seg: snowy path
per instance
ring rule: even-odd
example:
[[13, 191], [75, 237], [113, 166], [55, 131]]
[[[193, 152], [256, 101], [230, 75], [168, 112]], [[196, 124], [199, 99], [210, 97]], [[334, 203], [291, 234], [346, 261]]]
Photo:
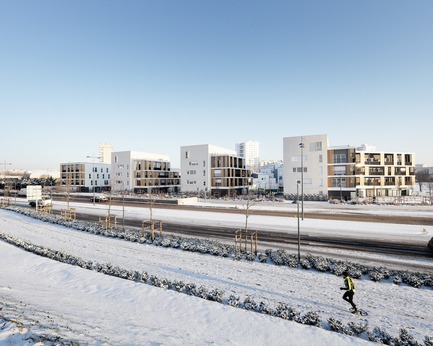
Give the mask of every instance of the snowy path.
[[237, 261], [230, 259], [135, 243], [93, 235], [45, 223], [2, 210], [0, 214], [0, 231], [41, 246], [44, 246], [89, 260], [116, 265], [124, 268], [145, 271], [158, 277], [171, 279], [224, 290], [226, 295], [232, 294], [243, 297], [249, 296], [258, 302], [265, 301], [272, 305], [282, 302], [303, 312], [318, 311], [323, 319], [334, 317], [343, 321], [367, 319], [371, 330], [374, 326], [383, 327], [390, 333], [397, 336], [400, 328], [409, 329], [419, 341], [426, 335], [431, 334], [432, 317], [427, 305], [433, 302], [433, 291], [429, 289], [418, 289], [402, 286], [396, 286], [390, 283], [376, 283], [366, 280], [356, 280], [357, 292], [355, 299], [358, 305], [369, 312], [369, 316], [365, 318], [357, 317], [348, 313], [348, 304], [341, 299], [342, 291], [338, 290], [342, 283], [342, 279], [333, 275], [253, 262]]

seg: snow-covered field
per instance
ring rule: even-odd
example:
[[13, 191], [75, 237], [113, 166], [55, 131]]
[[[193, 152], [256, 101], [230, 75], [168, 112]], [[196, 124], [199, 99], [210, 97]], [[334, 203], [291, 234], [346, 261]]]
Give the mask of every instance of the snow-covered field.
[[[230, 345], [262, 344], [281, 345], [338, 345], [366, 343], [365, 338], [351, 337], [320, 328], [307, 326], [280, 318], [241, 309], [172, 291], [114, 277], [47, 259], [0, 241], [0, 315], [3, 319], [0, 325], [0, 344], [36, 344], [38, 335], [46, 335], [53, 341], [57, 336], [80, 344], [101, 345], [177, 345], [184, 344], [203, 345], [207, 344]], [[302, 313], [317, 312], [323, 322], [332, 317], [345, 323], [368, 323], [369, 332], [377, 326], [397, 338], [401, 328], [407, 330], [422, 344], [425, 336], [432, 336], [433, 319], [430, 307], [433, 302], [433, 291], [429, 288], [414, 288], [389, 282], [376, 283], [365, 279], [356, 281], [357, 289], [355, 302], [370, 314], [366, 318], [348, 313], [348, 304], [341, 299], [342, 278], [330, 274], [254, 262], [242, 261], [109, 238], [39, 221], [10, 211], [0, 210], [0, 232], [30, 243], [76, 256], [82, 259], [147, 273], [159, 277], [225, 291], [225, 297], [233, 295], [243, 300], [247, 297], [257, 302], [264, 302], [273, 308], [282, 302]], [[326, 222], [305, 219], [301, 227], [307, 231], [321, 231], [321, 225], [329, 232], [342, 232], [349, 229], [364, 236], [397, 236], [418, 241], [428, 240], [433, 232], [429, 229], [422, 233], [419, 226], [370, 224], [364, 229], [364, 224], [330, 221], [326, 229]], [[240, 226], [246, 217], [216, 213], [183, 212], [154, 209], [155, 218], [179, 220], [183, 222], [218, 222]], [[288, 232], [297, 230], [295, 221], [290, 218], [268, 218], [264, 221], [258, 216], [251, 216], [249, 222], [252, 228], [263, 222], [267, 225], [275, 223], [275, 229], [286, 228]], [[146, 217], [144, 208], [127, 208], [125, 217]], [[107, 206], [77, 206], [99, 212]], [[412, 212], [402, 207], [376, 212]], [[420, 211], [412, 209], [415, 213], [432, 213], [427, 208]], [[309, 204], [310, 208], [327, 209], [313, 204]], [[121, 208], [115, 206], [113, 212], [122, 213]], [[423, 260], [424, 264], [431, 264], [432, 260]]]

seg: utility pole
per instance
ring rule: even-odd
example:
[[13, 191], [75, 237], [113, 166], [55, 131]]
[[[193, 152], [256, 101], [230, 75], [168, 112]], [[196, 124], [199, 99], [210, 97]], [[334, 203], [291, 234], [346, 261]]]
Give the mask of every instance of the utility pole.
[[304, 158], [303, 154], [304, 144], [301, 136], [301, 143], [299, 144], [301, 151], [301, 196], [302, 200], [301, 204], [302, 208], [302, 220], [304, 220], [304, 163]]

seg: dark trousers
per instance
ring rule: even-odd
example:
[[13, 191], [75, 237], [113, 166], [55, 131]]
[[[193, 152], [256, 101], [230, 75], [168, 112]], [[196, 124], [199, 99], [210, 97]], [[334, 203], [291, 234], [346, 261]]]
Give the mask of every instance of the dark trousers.
[[343, 296], [342, 298], [346, 301], [350, 303], [355, 310], [356, 308], [356, 306], [353, 301], [354, 292], [352, 291], [346, 291]]

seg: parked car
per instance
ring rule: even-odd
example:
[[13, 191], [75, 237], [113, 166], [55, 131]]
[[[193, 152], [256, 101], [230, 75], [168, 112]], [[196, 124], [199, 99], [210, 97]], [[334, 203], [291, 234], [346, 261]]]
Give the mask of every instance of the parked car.
[[93, 198], [93, 195], [90, 199], [91, 202], [104, 202], [108, 201], [108, 198], [106, 196], [102, 195], [98, 195], [94, 196]]

